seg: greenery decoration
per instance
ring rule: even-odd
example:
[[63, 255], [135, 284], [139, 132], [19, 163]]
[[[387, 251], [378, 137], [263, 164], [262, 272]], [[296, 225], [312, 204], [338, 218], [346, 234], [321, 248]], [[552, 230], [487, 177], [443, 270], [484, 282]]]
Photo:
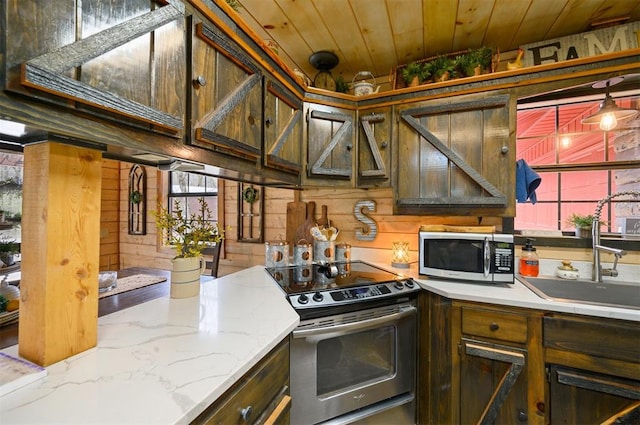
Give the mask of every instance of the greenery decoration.
[[140, 204], [142, 201], [142, 195], [140, 191], [135, 190], [133, 191], [132, 191], [129, 198], [130, 198], [130, 202], [133, 204]]
[[244, 201], [250, 204], [254, 203], [258, 198], [259, 194], [259, 191], [252, 186], [248, 186], [243, 190], [242, 195]]
[[336, 92], [344, 93], [348, 93], [349, 88], [349, 84], [345, 81], [343, 76], [339, 75], [336, 79]]
[[420, 78], [422, 68], [420, 64], [416, 62], [410, 62], [402, 71], [402, 75], [404, 80], [407, 85], [411, 85], [411, 84], [415, 77]]
[[197, 198], [200, 205], [200, 210], [198, 215], [194, 214], [187, 216], [179, 201], [175, 200], [172, 212], [160, 205], [158, 212], [155, 213], [157, 227], [163, 234], [165, 243], [173, 246], [176, 253], [175, 258], [181, 258], [196, 257], [200, 256], [203, 249], [215, 243], [218, 244], [224, 239], [224, 231], [218, 227], [216, 222], [211, 221], [211, 212], [203, 198]]
[[[567, 219], [567, 223], [576, 227], [583, 228], [592, 228], [594, 217], [593, 215], [582, 215], [574, 213]], [[605, 225], [608, 223], [604, 221], [600, 221], [600, 225]]]

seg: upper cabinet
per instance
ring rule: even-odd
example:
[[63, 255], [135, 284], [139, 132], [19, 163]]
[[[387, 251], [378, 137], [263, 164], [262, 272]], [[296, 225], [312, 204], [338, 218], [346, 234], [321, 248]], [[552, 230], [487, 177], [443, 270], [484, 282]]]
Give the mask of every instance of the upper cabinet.
[[263, 102], [262, 97], [263, 77], [261, 72], [248, 55], [227, 39], [222, 32], [213, 25], [202, 22], [195, 22], [192, 53], [192, 64], [193, 72], [191, 125], [194, 131], [193, 144], [210, 150], [256, 162], [260, 161], [262, 149]]
[[358, 144], [357, 187], [391, 187], [392, 117], [391, 106], [364, 111], [358, 113]]
[[400, 214], [436, 214], [440, 211], [447, 214], [509, 216], [515, 215], [515, 122], [516, 100], [506, 94], [480, 94], [433, 100], [399, 106], [397, 110], [398, 117], [397, 136], [397, 173], [394, 193], [395, 201], [394, 212]]
[[272, 80], [267, 80], [264, 101], [264, 166], [277, 169], [291, 174], [300, 175], [302, 169], [301, 160], [301, 154], [303, 127], [303, 102], [295, 97], [280, 84]]
[[181, 2], [150, 2], [146, 0], [133, 0], [125, 7], [113, 2], [106, 5], [102, 0], [88, 0], [80, 3], [57, 1], [28, 10], [25, 3], [18, 0], [8, 0], [6, 8], [6, 72], [5, 89], [67, 109], [130, 125], [179, 137], [183, 133], [185, 105], [184, 97], [175, 94], [184, 92], [186, 55], [184, 39], [185, 7]]
[[306, 137], [307, 167], [305, 184], [312, 185], [329, 185], [343, 187], [352, 187], [353, 181], [355, 158], [355, 136], [354, 123], [356, 114], [353, 110], [317, 104], [308, 103], [304, 106], [307, 124], [306, 129]]

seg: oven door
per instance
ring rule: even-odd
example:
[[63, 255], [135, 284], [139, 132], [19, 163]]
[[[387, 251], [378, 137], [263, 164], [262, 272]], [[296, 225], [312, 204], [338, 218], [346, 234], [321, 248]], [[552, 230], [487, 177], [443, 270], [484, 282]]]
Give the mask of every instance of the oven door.
[[[398, 305], [383, 307], [316, 319], [311, 323], [302, 322], [293, 333], [291, 349], [291, 391], [292, 399], [291, 424], [314, 424], [367, 407], [374, 411], [384, 400], [402, 395], [412, 401], [415, 391], [417, 311], [414, 302]], [[407, 423], [414, 423], [416, 413], [412, 411]]]

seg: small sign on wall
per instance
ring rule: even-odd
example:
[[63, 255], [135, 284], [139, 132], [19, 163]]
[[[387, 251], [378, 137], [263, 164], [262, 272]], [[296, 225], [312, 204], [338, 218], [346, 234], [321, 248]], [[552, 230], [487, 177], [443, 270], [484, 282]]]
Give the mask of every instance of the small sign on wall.
[[583, 58], [632, 49], [638, 48], [640, 43], [640, 20], [621, 25], [568, 36], [520, 46], [524, 50], [523, 66], [531, 66], [565, 61], [572, 59]]

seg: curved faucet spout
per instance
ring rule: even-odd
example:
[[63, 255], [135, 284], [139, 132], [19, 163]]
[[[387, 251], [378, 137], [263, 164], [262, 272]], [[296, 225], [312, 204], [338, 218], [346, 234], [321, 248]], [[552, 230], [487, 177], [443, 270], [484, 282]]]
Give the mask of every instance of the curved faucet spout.
[[[592, 270], [592, 280], [595, 282], [602, 282], [602, 276], [605, 275], [614, 277], [618, 274], [616, 270], [618, 259], [625, 255], [626, 251], [604, 246], [600, 244], [600, 218], [604, 204], [608, 202], [612, 199], [624, 196], [632, 196], [636, 198], [640, 198], [640, 191], [629, 190], [615, 193], [610, 195], [599, 201], [596, 207], [592, 224], [592, 255], [593, 259]], [[601, 265], [600, 251], [606, 251], [615, 255], [614, 263], [611, 269], [603, 269]]]

